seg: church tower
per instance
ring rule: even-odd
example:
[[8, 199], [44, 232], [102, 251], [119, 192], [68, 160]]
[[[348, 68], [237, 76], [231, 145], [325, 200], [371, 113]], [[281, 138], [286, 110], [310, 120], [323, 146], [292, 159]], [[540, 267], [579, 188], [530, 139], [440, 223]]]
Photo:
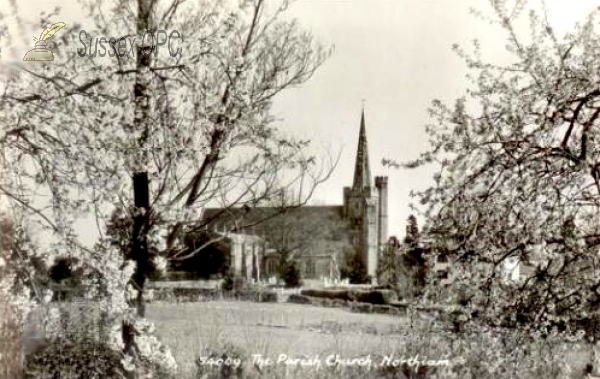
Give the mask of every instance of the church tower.
[[[387, 237], [387, 177], [378, 177], [375, 188], [371, 174], [369, 161], [364, 109], [361, 114], [360, 126], [353, 181], [352, 187], [344, 187], [344, 215], [351, 225], [353, 232], [353, 244], [356, 250], [360, 253], [368, 273], [372, 278], [376, 277], [378, 258], [382, 239]], [[385, 213], [385, 218], [380, 216]]]

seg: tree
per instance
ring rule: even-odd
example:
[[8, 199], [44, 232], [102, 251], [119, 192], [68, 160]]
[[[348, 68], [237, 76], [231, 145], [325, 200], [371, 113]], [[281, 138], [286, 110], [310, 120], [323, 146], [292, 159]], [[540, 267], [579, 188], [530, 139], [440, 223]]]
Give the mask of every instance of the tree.
[[297, 287], [301, 285], [301, 274], [296, 262], [292, 259], [291, 259], [290, 255], [284, 252], [280, 255], [279, 270], [279, 275], [281, 279], [284, 283], [286, 287]]
[[421, 295], [426, 284], [428, 272], [428, 263], [425, 257], [425, 249], [422, 247], [417, 247], [403, 246], [400, 262], [401, 271], [406, 279], [406, 289], [407, 296], [415, 297]]
[[404, 244], [410, 246], [408, 247], [414, 248], [418, 247], [420, 240], [420, 235], [418, 226], [417, 221], [415, 216], [411, 214], [407, 220], [406, 233], [404, 241]]
[[361, 256], [360, 252], [356, 252], [350, 255], [349, 255], [345, 266], [341, 270], [341, 279], [348, 279], [351, 284], [371, 284], [371, 278], [368, 274], [365, 264]]
[[[67, 38], [54, 37], [51, 48], [56, 58], [53, 62], [16, 67], [6, 81], [1, 96], [0, 147], [10, 159], [7, 166], [19, 180], [2, 186], [0, 191], [32, 221], [50, 232], [60, 251], [76, 251], [109, 282], [121, 277], [114, 269], [126, 274], [133, 267], [133, 276], [124, 283], [105, 283], [104, 288], [113, 294], [106, 306], [112, 309], [118, 301], [115, 287], [124, 297], [126, 286], [132, 287], [135, 296], [127, 301], [140, 317], [144, 317], [144, 291], [146, 278], [151, 270], [149, 242], [157, 236], [161, 243], [157, 251], [170, 258], [186, 248], [183, 243], [184, 237], [208, 202], [218, 199], [227, 207], [254, 203], [271, 197], [302, 179], [305, 186], [318, 185], [331, 171], [318, 171], [316, 159], [302, 154], [308, 143], [284, 135], [271, 124], [270, 108], [273, 97], [283, 90], [306, 82], [330, 54], [293, 20], [284, 22], [282, 15], [288, 4], [267, 9], [263, 0], [206, 1], [200, 6], [178, 0], [163, 2], [138, 0], [111, 5], [94, 1], [83, 2], [82, 7], [92, 25], [83, 36], [79, 25], [68, 25], [59, 33], [79, 35], [84, 47]], [[82, 245], [73, 224], [81, 214], [92, 215], [102, 236], [114, 207], [131, 210], [131, 239], [125, 256], [103, 236], [93, 249]], [[119, 44], [104, 45], [98, 36], [135, 36], [140, 43], [128, 55], [119, 55]], [[135, 324], [127, 320], [123, 326], [124, 352], [135, 357]], [[169, 35], [170, 50], [164, 48], [159, 27], [177, 33]], [[41, 16], [39, 25], [46, 27], [57, 12]], [[96, 54], [102, 54], [103, 45], [110, 57], [94, 59]], [[51, 199], [48, 204], [36, 193]]]
[[399, 253], [401, 246], [396, 236], [389, 237], [388, 244], [382, 248], [378, 262], [377, 271], [378, 284], [390, 287], [397, 290], [400, 273], [400, 264]]
[[[512, 325], [517, 323], [546, 332], [550, 326], [577, 325], [583, 318], [590, 322], [598, 307], [600, 283], [598, 253], [600, 189], [600, 130], [598, 126], [600, 111], [600, 92], [598, 88], [599, 56], [598, 9], [571, 32], [561, 38], [548, 23], [546, 14], [529, 13], [530, 38], [522, 37], [516, 25], [524, 8], [524, 1], [510, 10], [507, 1], [491, 1], [495, 17], [489, 19], [507, 32], [507, 52], [512, 53], [513, 62], [505, 65], [485, 62], [481, 56], [480, 43], [475, 41], [473, 55], [455, 46], [471, 70], [472, 88], [451, 107], [435, 99], [430, 110], [433, 124], [426, 128], [433, 145], [417, 160], [403, 164], [408, 169], [436, 163], [435, 185], [417, 194], [426, 211], [428, 237], [432, 239], [433, 248], [450, 254], [454, 281], [470, 290], [472, 303], [485, 309], [485, 317], [491, 322]], [[505, 260], [534, 261], [535, 269], [520, 283], [505, 283], [500, 276]]]

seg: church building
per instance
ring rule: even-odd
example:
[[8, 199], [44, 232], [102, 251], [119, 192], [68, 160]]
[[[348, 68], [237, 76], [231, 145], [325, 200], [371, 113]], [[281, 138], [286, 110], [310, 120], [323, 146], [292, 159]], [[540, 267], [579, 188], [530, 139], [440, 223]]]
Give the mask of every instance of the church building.
[[[368, 275], [376, 279], [379, 252], [386, 245], [388, 238], [388, 178], [384, 176], [371, 177], [364, 109], [361, 114], [352, 186], [343, 187], [343, 205], [305, 206], [285, 211], [280, 215], [275, 216], [276, 222], [262, 225], [254, 222], [270, 212], [282, 211], [275, 208], [266, 207], [225, 209], [221, 208], [206, 208], [203, 215], [203, 221], [212, 232], [220, 232], [225, 236], [235, 231], [237, 244], [231, 244], [230, 257], [230, 269], [237, 275], [245, 276], [249, 279], [262, 280], [276, 275], [278, 258], [284, 248], [269, 242], [268, 234], [290, 221], [289, 228], [306, 229], [306, 235], [300, 234], [301, 230], [296, 231], [297, 238], [305, 240], [298, 243], [290, 255], [301, 268], [302, 279], [339, 279], [340, 266], [349, 255], [358, 253], [362, 259]], [[242, 236], [248, 236], [249, 246], [245, 246]], [[249, 228], [234, 227], [245, 224], [253, 226]], [[302, 242], [311, 243], [302, 248]]]
[[353, 182], [352, 187], [344, 187], [343, 217], [349, 222], [353, 240], [353, 244], [361, 254], [368, 274], [372, 277], [376, 277], [379, 253], [386, 244], [388, 239], [388, 178], [384, 176], [371, 177], [367, 138], [364, 112], [364, 108], [361, 117], [358, 144], [356, 156]]

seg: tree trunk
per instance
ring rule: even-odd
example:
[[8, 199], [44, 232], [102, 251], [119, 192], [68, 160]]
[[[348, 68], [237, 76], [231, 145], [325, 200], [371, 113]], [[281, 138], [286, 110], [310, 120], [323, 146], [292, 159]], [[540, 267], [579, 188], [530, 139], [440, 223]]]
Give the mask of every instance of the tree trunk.
[[143, 297], [143, 292], [148, 271], [149, 261], [149, 255], [147, 243], [147, 235], [149, 227], [149, 189], [148, 176], [147, 172], [139, 172], [134, 174], [133, 180], [134, 200], [136, 211], [133, 222], [132, 247], [132, 258], [136, 263], [136, 269], [133, 276], [133, 281], [138, 293], [134, 303], [139, 317], [145, 317], [145, 305]]
[[[136, 78], [133, 90], [134, 94], [134, 124], [128, 127], [128, 131], [137, 141], [136, 151], [132, 153], [133, 189], [135, 210], [134, 215], [130, 258], [136, 262], [136, 267], [132, 280], [137, 293], [132, 305], [136, 307], [138, 317], [145, 317], [145, 306], [143, 294], [149, 266], [149, 253], [147, 243], [147, 237], [150, 226], [149, 219], [151, 211], [149, 201], [149, 187], [147, 167], [148, 157], [146, 149], [148, 137], [150, 132], [149, 107], [150, 98], [149, 94], [151, 54], [153, 46], [138, 46], [136, 53]], [[142, 36], [148, 31], [152, 34], [151, 23], [151, 13], [154, 0], [138, 0], [137, 35]], [[124, 349], [126, 353], [136, 356], [136, 349], [134, 341], [135, 332], [131, 324], [123, 323], [123, 333]], [[128, 376], [135, 379], [135, 371]], [[149, 39], [147, 34], [144, 39], [145, 43]]]

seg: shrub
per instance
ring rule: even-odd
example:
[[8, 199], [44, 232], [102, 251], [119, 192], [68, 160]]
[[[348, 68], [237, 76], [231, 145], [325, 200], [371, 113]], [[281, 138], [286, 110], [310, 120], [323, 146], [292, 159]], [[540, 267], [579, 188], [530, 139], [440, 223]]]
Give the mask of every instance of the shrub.
[[190, 288], [174, 287], [172, 288], [156, 288], [153, 292], [153, 300], [156, 301], [179, 302], [192, 302], [201, 301], [207, 299], [217, 299], [220, 295], [220, 290], [209, 288]]
[[371, 283], [372, 278], [368, 275], [367, 270], [362, 258], [358, 252], [352, 254], [346, 264], [346, 267], [341, 268], [341, 279], [348, 279], [351, 284], [367, 284]]
[[375, 304], [389, 304], [398, 300], [396, 293], [392, 290], [370, 290], [368, 291], [353, 291], [353, 296], [352, 296], [355, 301], [366, 303]]
[[104, 344], [90, 343], [84, 343], [70, 344], [59, 338], [48, 342], [44, 348], [36, 353], [26, 358], [24, 368], [24, 379], [52, 379], [56, 378], [83, 379], [121, 379], [123, 375], [120, 371], [121, 363], [121, 355]]
[[346, 301], [351, 300], [349, 294], [349, 290], [323, 290], [311, 289], [301, 290], [301, 295], [320, 298], [334, 299]]
[[331, 300], [344, 301], [342, 302], [353, 301], [375, 304], [389, 304], [398, 300], [396, 293], [392, 290], [325, 290], [308, 289], [300, 291], [302, 295], [311, 297], [326, 298]]
[[289, 260], [286, 265], [282, 272], [281, 278], [284, 282], [286, 287], [291, 288], [299, 287], [301, 284], [301, 274], [296, 262], [292, 260]]
[[234, 279], [233, 275], [229, 272], [224, 276], [222, 284], [222, 289], [225, 291], [232, 291], [234, 288]]

